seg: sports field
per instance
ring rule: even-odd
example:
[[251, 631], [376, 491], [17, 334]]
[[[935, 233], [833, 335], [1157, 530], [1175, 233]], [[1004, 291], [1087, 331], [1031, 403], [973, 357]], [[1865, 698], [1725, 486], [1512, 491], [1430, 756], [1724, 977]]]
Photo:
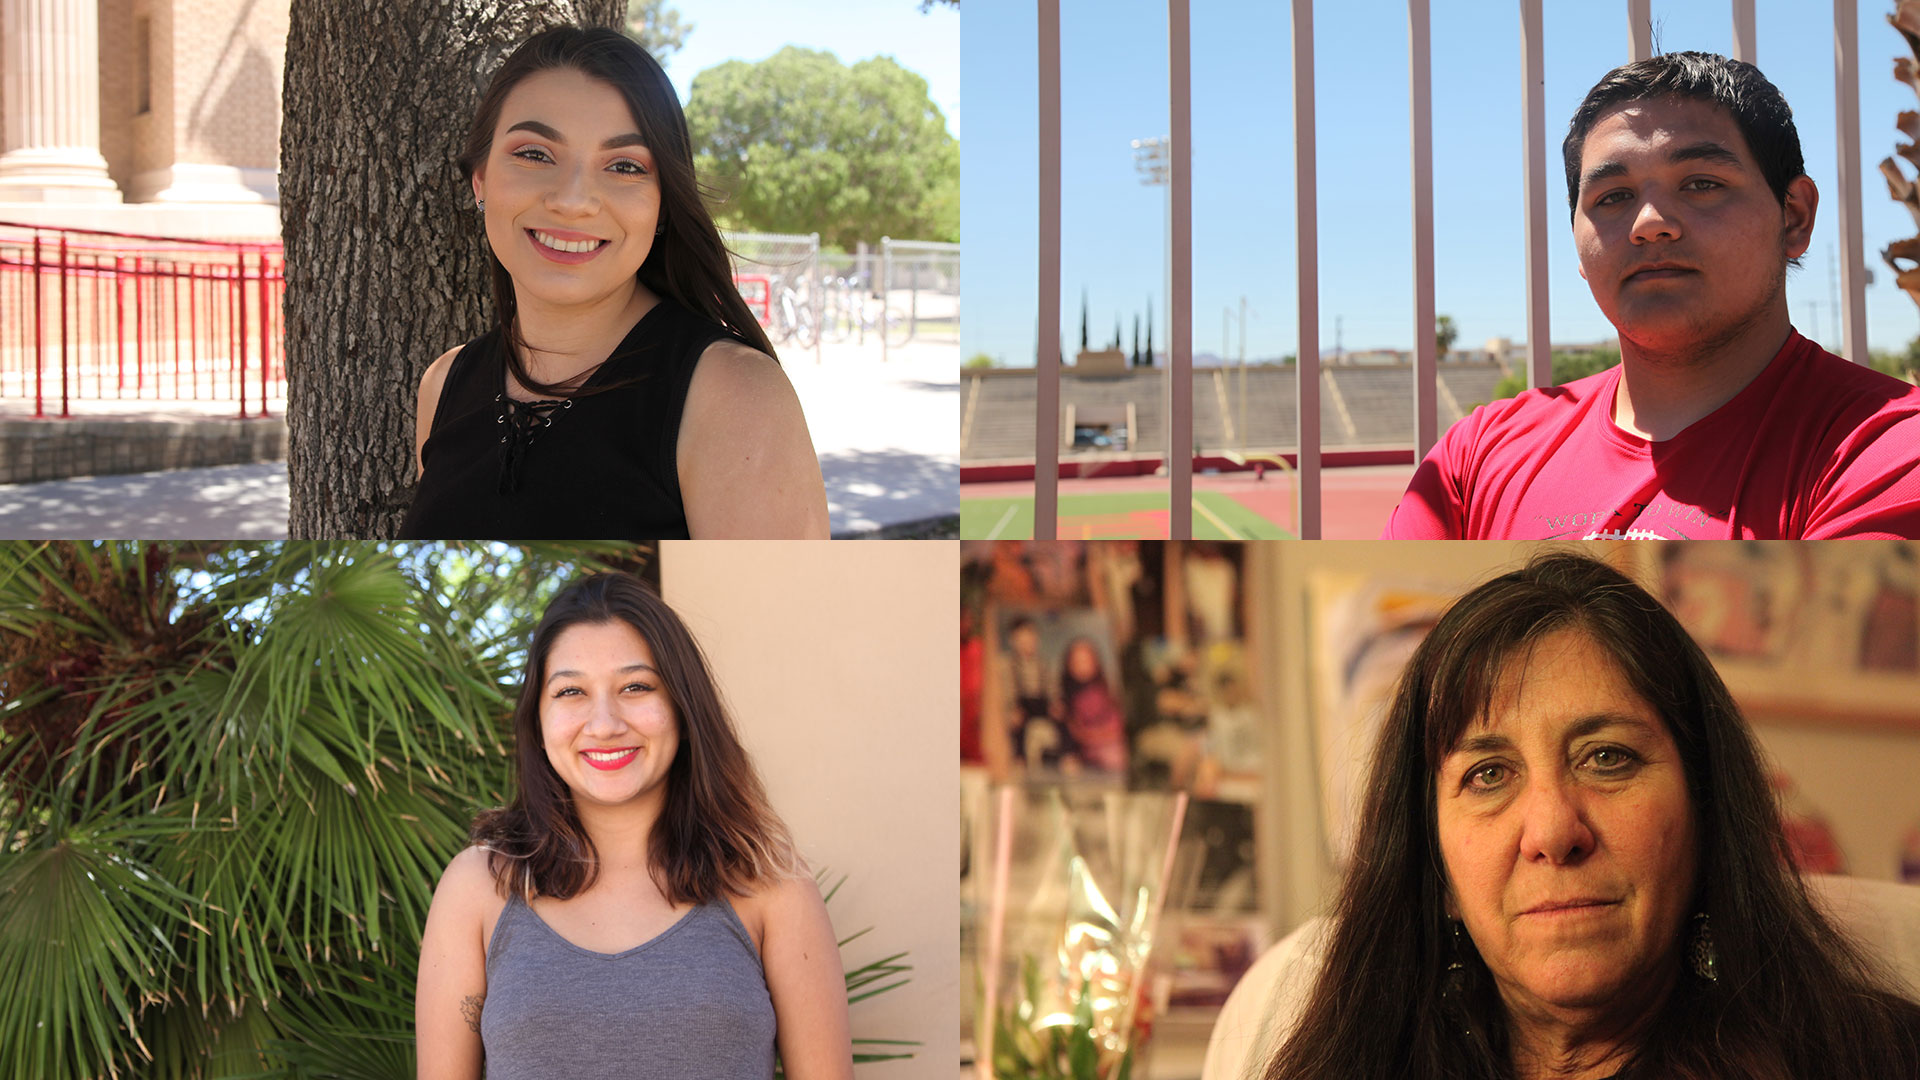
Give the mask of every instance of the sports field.
[[[1122, 538], [1153, 539], [1169, 536], [1167, 478], [1144, 476], [1094, 479], [1064, 479], [1060, 482], [1058, 537], [1065, 539]], [[1292, 478], [1269, 472], [1262, 480], [1247, 472], [1194, 477], [1193, 536], [1198, 539], [1242, 540], [1295, 538], [1296, 516]], [[1377, 538], [1412, 473], [1411, 465], [1331, 469], [1323, 472], [1322, 535], [1330, 539]], [[961, 488], [960, 536], [964, 539], [1025, 539], [1033, 537], [1032, 482], [964, 483]]]
[[[1169, 530], [1168, 495], [1163, 491], [1107, 494], [1062, 495], [1059, 500], [1058, 537], [1072, 539], [1165, 537]], [[1290, 533], [1229, 496], [1203, 490], [1194, 494], [1193, 534], [1196, 539], [1234, 540], [1295, 538]], [[982, 539], [1029, 538], [1033, 535], [1033, 501], [1031, 497], [964, 499], [961, 505], [961, 537]]]

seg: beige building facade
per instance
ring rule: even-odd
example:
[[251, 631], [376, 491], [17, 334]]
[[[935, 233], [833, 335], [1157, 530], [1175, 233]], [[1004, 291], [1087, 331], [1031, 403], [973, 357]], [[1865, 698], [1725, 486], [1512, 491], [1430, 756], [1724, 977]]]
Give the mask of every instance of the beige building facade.
[[254, 237], [277, 235], [279, 122], [290, 0], [0, 0], [0, 220], [171, 235]]

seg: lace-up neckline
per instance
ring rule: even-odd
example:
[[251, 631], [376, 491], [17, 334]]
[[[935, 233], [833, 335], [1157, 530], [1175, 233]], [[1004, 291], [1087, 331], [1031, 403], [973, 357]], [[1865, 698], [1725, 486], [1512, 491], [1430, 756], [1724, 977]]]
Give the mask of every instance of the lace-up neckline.
[[555, 415], [573, 407], [573, 399], [539, 399], [523, 401], [501, 393], [494, 398], [501, 408], [495, 421], [504, 429], [499, 441], [499, 452], [501, 465], [498, 492], [507, 495], [517, 489], [520, 467], [526, 453], [542, 430], [552, 426]]
[[584, 536], [630, 539], [684, 537], [688, 533], [677, 475], [677, 442], [688, 389], [701, 354], [712, 342], [729, 338], [725, 329], [665, 299], [644, 315], [607, 359], [575, 388], [527, 402], [511, 387], [503, 336], [497, 328], [471, 341], [456, 356], [443, 385], [431, 432], [420, 451], [424, 470], [400, 533], [405, 538], [551, 539]]

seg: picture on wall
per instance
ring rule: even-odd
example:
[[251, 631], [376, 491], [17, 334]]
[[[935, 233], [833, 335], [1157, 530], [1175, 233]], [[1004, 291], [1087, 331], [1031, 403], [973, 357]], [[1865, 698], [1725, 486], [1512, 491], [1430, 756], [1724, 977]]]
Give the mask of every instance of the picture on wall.
[[1643, 575], [1712, 657], [1716, 667], [1745, 709], [1754, 716], [1803, 722], [1882, 726], [1920, 730], [1920, 551], [1907, 541], [1860, 541], [1844, 544], [1793, 542], [1657, 545], [1643, 551]]

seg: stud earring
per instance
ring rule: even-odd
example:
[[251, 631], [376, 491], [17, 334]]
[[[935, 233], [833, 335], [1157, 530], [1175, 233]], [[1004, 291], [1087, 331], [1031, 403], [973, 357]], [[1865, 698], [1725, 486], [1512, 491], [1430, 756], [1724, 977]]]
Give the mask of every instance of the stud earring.
[[665, 222], [663, 221], [656, 226], [655, 235], [659, 236], [663, 235], [666, 227]]
[[1717, 951], [1711, 934], [1708, 915], [1700, 912], [1693, 919], [1693, 928], [1688, 945], [1688, 958], [1692, 972], [1701, 980], [1708, 983], [1717, 983]]
[[483, 199], [476, 199], [476, 210], [484, 212], [485, 207], [485, 203]]

